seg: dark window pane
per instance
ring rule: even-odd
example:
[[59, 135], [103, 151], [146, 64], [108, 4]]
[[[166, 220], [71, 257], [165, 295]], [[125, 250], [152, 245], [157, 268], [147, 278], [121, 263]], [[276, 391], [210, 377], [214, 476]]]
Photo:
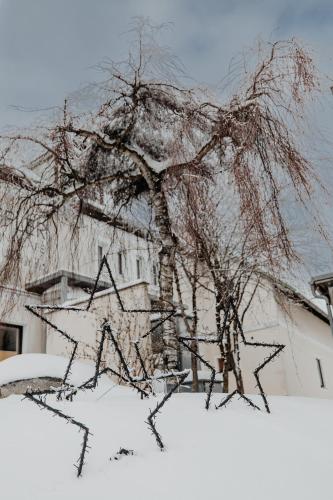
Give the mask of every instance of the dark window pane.
[[119, 252], [118, 255], [118, 271], [121, 276], [123, 273], [123, 256], [121, 252]]
[[102, 246], [98, 246], [98, 268], [100, 268], [102, 262], [103, 256], [103, 248]]
[[18, 330], [17, 328], [3, 325], [0, 325], [0, 350], [5, 351], [17, 352], [16, 351], [16, 350]]
[[136, 260], [136, 265], [137, 279], [140, 279], [141, 277], [141, 260], [139, 259]]
[[153, 283], [156, 287], [158, 283], [157, 267], [154, 263], [153, 268]]

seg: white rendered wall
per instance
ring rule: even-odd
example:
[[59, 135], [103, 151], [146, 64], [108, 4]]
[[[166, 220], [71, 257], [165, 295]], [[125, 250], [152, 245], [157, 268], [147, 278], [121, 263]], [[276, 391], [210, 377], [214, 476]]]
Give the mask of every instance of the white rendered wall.
[[[297, 305], [290, 305], [290, 318], [284, 316], [286, 326], [285, 330], [288, 343], [288, 349], [284, 357], [285, 367], [285, 371], [287, 380], [288, 394], [325, 398], [333, 398], [333, 339], [329, 325], [324, 322], [302, 307]], [[325, 388], [321, 388], [319, 372], [316, 358], [320, 359], [325, 384]]]
[[7, 290], [9, 289], [0, 288], [1, 298], [1, 309], [0, 314], [1, 322], [3, 322], [23, 327], [22, 349], [22, 353], [45, 352], [45, 329], [40, 320], [27, 310], [26, 311], [25, 305], [34, 305], [40, 303], [40, 297], [35, 294], [28, 293], [23, 290]]
[[[53, 323], [79, 342], [78, 357], [82, 359], [96, 360], [96, 349], [101, 336], [101, 325], [105, 319], [109, 320], [112, 329], [118, 340], [127, 359], [135, 359], [133, 341], [143, 336], [150, 328], [150, 317], [148, 313], [123, 313], [120, 309], [115, 293], [110, 290], [97, 293], [90, 310], [81, 312], [66, 311], [62, 310], [48, 313], [47, 317]], [[150, 305], [148, 294], [148, 283], [141, 282], [119, 290], [125, 307], [144, 309], [149, 309]], [[69, 356], [74, 347], [68, 342], [56, 331], [52, 327], [47, 327], [47, 353], [52, 354]], [[112, 343], [107, 339], [104, 360], [118, 364], [118, 359], [113, 354]], [[142, 351], [145, 358], [151, 357], [151, 350], [147, 348], [150, 344], [150, 337], [142, 345]], [[87, 300], [71, 302], [71, 304], [84, 309], [87, 305]]]
[[[305, 396], [328, 398], [333, 398], [333, 338], [328, 324], [302, 306], [289, 301], [283, 309], [279, 306], [271, 287], [259, 287], [244, 321], [243, 327], [246, 338], [251, 341], [285, 344], [285, 348], [281, 355], [263, 369], [260, 378], [265, 389], [268, 394]], [[241, 345], [241, 365], [243, 373], [245, 391], [250, 394], [258, 392], [253, 374], [253, 370], [273, 351], [269, 348], [254, 348]], [[214, 305], [214, 296], [202, 288], [199, 297], [199, 334], [212, 333], [215, 328]], [[220, 355], [218, 348], [210, 344], [200, 344], [200, 354], [217, 368]], [[320, 380], [316, 358], [320, 359], [326, 388], [320, 388]], [[236, 388], [232, 373], [230, 379], [230, 390]]]

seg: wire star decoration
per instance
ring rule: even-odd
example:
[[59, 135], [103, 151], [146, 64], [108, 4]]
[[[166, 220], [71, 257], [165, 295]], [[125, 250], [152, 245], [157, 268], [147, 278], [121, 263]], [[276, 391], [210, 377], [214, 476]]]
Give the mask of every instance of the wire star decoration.
[[[217, 371], [211, 363], [210, 363], [199, 354], [198, 349], [192, 348], [193, 344], [207, 343], [219, 345], [223, 342], [223, 337], [225, 329], [232, 313], [236, 328], [240, 335], [242, 341], [245, 346], [270, 348], [274, 351], [258, 365], [253, 372], [260, 395], [262, 399], [267, 413], [270, 413], [270, 407], [260, 379], [260, 374], [263, 369], [281, 353], [285, 346], [281, 344], [251, 341], [246, 339], [238, 313], [232, 298], [230, 298], [226, 310], [220, 335], [214, 338], [206, 336], [198, 337], [178, 336], [178, 341], [209, 369], [211, 373], [210, 381], [206, 396], [205, 408], [209, 410], [213, 387], [216, 380]], [[215, 406], [216, 409], [224, 407], [237, 395], [242, 399], [250, 406], [255, 409], [260, 410], [262, 409], [249, 398], [243, 394], [239, 390], [235, 390], [226, 396], [219, 404]]]
[[[26, 308], [73, 346], [67, 367], [60, 387], [43, 390], [27, 390], [23, 396], [38, 405], [39, 408], [47, 410], [83, 431], [83, 438], [80, 454], [76, 465], [77, 471], [77, 476], [81, 476], [88, 448], [88, 438], [91, 434], [87, 425], [75, 419], [49, 404], [46, 400], [48, 395], [57, 395], [57, 399], [65, 399], [71, 401], [79, 393], [86, 390], [94, 390], [97, 386], [100, 377], [106, 373], [114, 376], [137, 391], [141, 398], [148, 398], [154, 393], [153, 386], [154, 381], [167, 380], [172, 381], [163, 397], [149, 413], [146, 422], [155, 438], [160, 450], [164, 451], [165, 447], [161, 436], [156, 427], [156, 419], [163, 406], [179, 388], [189, 374], [189, 369], [180, 372], [172, 371], [158, 374], [148, 373], [140, 349], [141, 340], [152, 334], [152, 332], [166, 321], [175, 315], [176, 311], [174, 307], [168, 309], [164, 308], [140, 309], [136, 308], [130, 309], [125, 307], [114, 279], [106, 257], [104, 256], [101, 262], [93, 288], [85, 308], [66, 306], [33, 306], [27, 305]], [[67, 332], [59, 327], [42, 313], [63, 310], [81, 313], [88, 311], [91, 307], [96, 294], [103, 267], [107, 270], [110, 280], [115, 292], [120, 309], [122, 313], [160, 313], [161, 317], [160, 321], [146, 332], [142, 337], [134, 342], [136, 358], [141, 367], [143, 375], [137, 378], [132, 375], [133, 369], [127, 362], [121, 346], [109, 320], [104, 319], [100, 330], [101, 334], [96, 353], [94, 375], [75, 388], [68, 380], [74, 360], [77, 354], [79, 342]], [[102, 359], [105, 348], [105, 342], [107, 338], [111, 341], [122, 368], [122, 373], [109, 366], [102, 367]]]
[[[163, 397], [149, 413], [146, 422], [154, 437], [160, 450], [164, 450], [165, 446], [161, 436], [156, 427], [156, 419], [163, 406], [179, 388], [189, 374], [190, 370], [179, 371], [169, 371], [157, 374], [150, 373], [146, 367], [141, 351], [141, 344], [143, 340], [152, 334], [154, 330], [176, 314], [176, 307], [152, 307], [151, 309], [129, 308], [125, 307], [105, 255], [101, 262], [93, 288], [85, 307], [59, 306], [43, 305], [37, 306], [26, 305], [27, 309], [62, 337], [71, 345], [72, 349], [62, 382], [60, 387], [43, 390], [27, 390], [24, 397], [38, 405], [42, 409], [47, 410], [83, 431], [83, 438], [80, 454], [76, 465], [78, 477], [82, 474], [87, 452], [89, 448], [88, 439], [91, 434], [88, 426], [70, 416], [48, 403], [46, 399], [48, 395], [56, 395], [58, 400], [64, 398], [70, 401], [79, 393], [86, 390], [93, 390], [97, 387], [100, 377], [105, 374], [113, 375], [120, 381], [134, 389], [143, 398], [148, 398], [155, 393], [153, 387], [155, 381], [172, 381]], [[99, 280], [104, 267], [106, 268], [122, 314], [131, 313], [160, 314], [160, 319], [154, 326], [150, 328], [138, 339], [133, 342], [135, 358], [142, 370], [142, 376], [133, 376], [134, 369], [128, 362], [119, 341], [121, 335], [113, 329], [110, 319], [104, 319], [100, 328], [101, 333], [96, 352], [94, 373], [92, 377], [75, 387], [68, 381], [74, 359], [77, 356], [79, 341], [51, 321], [44, 313], [61, 310], [72, 311], [79, 313], [89, 311], [99, 288]], [[216, 380], [217, 370], [198, 351], [192, 347], [194, 341], [198, 344], [202, 342], [219, 344], [222, 340], [224, 330], [232, 312], [236, 327], [245, 346], [271, 348], [275, 350], [253, 371], [266, 411], [270, 412], [269, 405], [260, 380], [260, 374], [264, 367], [269, 363], [282, 351], [285, 346], [281, 344], [247, 341], [233, 301], [230, 299], [222, 328], [222, 332], [217, 338], [207, 337], [178, 337], [178, 341], [201, 361], [211, 372], [211, 377], [206, 397], [205, 408], [209, 409], [213, 387]], [[102, 359], [106, 349], [105, 344], [108, 338], [119, 361], [120, 370], [116, 370], [110, 366], [102, 366]], [[224, 398], [215, 408], [225, 407], [236, 394], [252, 407], [261, 410], [250, 398], [236, 390]]]

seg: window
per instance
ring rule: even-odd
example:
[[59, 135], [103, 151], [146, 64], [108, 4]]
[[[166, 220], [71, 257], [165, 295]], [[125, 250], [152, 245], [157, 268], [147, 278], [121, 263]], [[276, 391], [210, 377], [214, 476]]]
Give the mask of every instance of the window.
[[325, 388], [325, 383], [324, 381], [323, 372], [320, 359], [316, 359], [318, 371], [320, 382], [320, 386], [321, 388]]
[[157, 268], [156, 264], [153, 264], [152, 272], [153, 276], [153, 285], [156, 286], [158, 285], [158, 281]]
[[102, 206], [104, 203], [104, 190], [102, 185], [99, 185], [98, 189], [99, 193], [99, 202]]
[[100, 269], [103, 257], [103, 248], [102, 246], [98, 246], [98, 269]]
[[1, 361], [14, 355], [21, 353], [22, 343], [22, 327], [8, 324], [4, 323], [0, 323], [0, 361]]
[[141, 279], [142, 277], [142, 262], [140, 258], [137, 258], [136, 261], [136, 275], [137, 279]]
[[118, 271], [119, 275], [123, 275], [123, 254], [122, 252], [118, 252]]

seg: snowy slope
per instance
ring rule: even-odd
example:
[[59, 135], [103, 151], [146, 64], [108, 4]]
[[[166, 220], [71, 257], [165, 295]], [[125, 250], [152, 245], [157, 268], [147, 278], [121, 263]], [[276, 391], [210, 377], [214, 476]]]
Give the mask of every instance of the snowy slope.
[[[149, 409], [154, 407], [156, 400], [142, 401], [130, 390], [116, 386], [110, 382], [107, 394], [105, 384], [94, 392], [82, 395], [72, 403], [55, 403], [59, 408], [89, 425], [93, 435], [90, 439], [91, 448], [82, 478], [77, 479], [72, 465], [78, 456], [82, 437], [73, 427], [39, 409], [32, 403], [15, 396], [0, 400], [0, 469], [1, 499], [8, 500], [89, 500], [93, 499], [144, 500], [212, 500], [226, 498], [236, 500], [331, 500], [333, 496], [331, 476], [333, 468], [332, 452], [333, 446], [333, 401], [286, 397], [270, 397], [272, 414], [258, 413], [237, 400], [223, 410], [203, 410], [203, 394], [176, 394], [166, 405], [157, 421], [157, 425], [167, 446], [167, 452], [160, 452], [145, 423]], [[134, 450], [136, 455], [124, 457], [119, 461], [109, 461], [122, 446]], [[222, 395], [214, 394], [216, 403]]]

